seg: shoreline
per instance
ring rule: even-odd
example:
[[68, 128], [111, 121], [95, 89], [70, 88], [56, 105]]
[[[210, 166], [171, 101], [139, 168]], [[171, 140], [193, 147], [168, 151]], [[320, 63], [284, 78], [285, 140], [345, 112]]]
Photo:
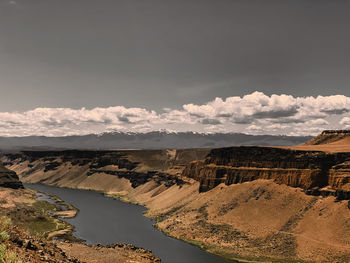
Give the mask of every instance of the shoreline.
[[[199, 248], [207, 253], [221, 257], [228, 260], [236, 261], [240, 263], [283, 263], [281, 262], [290, 263], [308, 263], [310, 262], [299, 260], [292, 260], [270, 259], [264, 259], [260, 260], [226, 256], [221, 253], [215, 253], [211, 252], [209, 246], [206, 249], [207, 246], [201, 242], [193, 240], [186, 239], [182, 239], [175, 236], [170, 232], [166, 232], [164, 229], [160, 228], [157, 220], [155, 216], [149, 216], [150, 208], [143, 204], [137, 201], [131, 199], [127, 197], [127, 194], [123, 195], [119, 194], [112, 194], [107, 192], [99, 191], [95, 191], [100, 193], [107, 197], [113, 198], [122, 202], [143, 206], [148, 210], [142, 214], [146, 217], [151, 219], [155, 221], [154, 227], [160, 231], [165, 235], [171, 238], [173, 238]], [[90, 191], [94, 191], [96, 190], [92, 190]], [[70, 188], [73, 189], [75, 188]]]
[[[85, 241], [74, 236], [73, 234], [75, 227], [64, 220], [65, 219], [70, 219], [76, 217], [79, 212], [79, 209], [61, 199], [57, 196], [51, 194], [44, 191], [36, 190], [26, 186], [27, 185], [32, 185], [29, 183], [25, 183], [24, 187], [33, 191], [37, 194], [36, 201], [43, 201], [54, 205], [57, 210], [47, 211], [47, 215], [52, 217], [58, 220], [68, 227], [64, 228], [66, 229], [55, 230], [47, 233], [47, 240], [51, 240], [62, 237], [63, 240], [76, 242], [80, 243]], [[40, 196], [38, 196], [38, 192], [46, 197], [54, 202], [50, 202], [47, 200], [40, 200]]]
[[[151, 209], [146, 205], [139, 202], [128, 197], [128, 194], [111, 193], [104, 191], [89, 189], [83, 189], [71, 187], [66, 187], [52, 186], [54, 187], [65, 188], [69, 189], [78, 190], [91, 191], [96, 192], [106, 197], [112, 198], [118, 200], [122, 202], [142, 206], [147, 210], [141, 214], [146, 217], [151, 219], [155, 222], [153, 226], [167, 236], [181, 241], [196, 247], [207, 253], [218, 256], [225, 259], [235, 261], [242, 263], [276, 263], [280, 262], [291, 263], [309, 263], [310, 261], [284, 259], [262, 258], [261, 260], [257, 259], [253, 259], [230, 256], [226, 254], [222, 253], [216, 253], [211, 251], [214, 249], [220, 249], [220, 247], [213, 247], [207, 246], [201, 242], [188, 239], [184, 239], [174, 236], [171, 232], [167, 232], [160, 227], [158, 223], [157, 216], [150, 215]], [[79, 209], [62, 200], [58, 197], [48, 193], [41, 191], [49, 196], [53, 197], [55, 200], [60, 201], [73, 207], [78, 212], [72, 217], [76, 216], [79, 211]], [[84, 240], [77, 239], [79, 240], [73, 240], [73, 242], [78, 243], [83, 243], [84, 245]], [[70, 231], [68, 235], [76, 239], [76, 237], [71, 234], [74, 232], [74, 225], [72, 231]], [[62, 231], [57, 231], [58, 236], [67, 234]], [[63, 238], [71, 243], [72, 241], [68, 238]], [[53, 185], [40, 184], [38, 185], [51, 186]], [[24, 183], [30, 185], [32, 183]], [[56, 237], [56, 234], [51, 237]], [[63, 216], [60, 220], [64, 219]]]

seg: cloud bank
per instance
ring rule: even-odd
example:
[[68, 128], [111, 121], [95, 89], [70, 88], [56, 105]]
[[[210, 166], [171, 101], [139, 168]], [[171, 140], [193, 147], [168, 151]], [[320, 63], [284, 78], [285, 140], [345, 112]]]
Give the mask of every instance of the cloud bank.
[[339, 129], [350, 128], [350, 98], [342, 95], [310, 97], [295, 97], [285, 94], [268, 96], [261, 92], [255, 92], [241, 97], [229, 97], [225, 99], [219, 98], [202, 105], [190, 104], [183, 105], [180, 109], [173, 109], [167, 108], [161, 113], [142, 108], [128, 108], [121, 106], [89, 109], [53, 108], [38, 108], [24, 112], [0, 112], [0, 136], [27, 136], [31, 135], [50, 136], [82, 135], [94, 133], [113, 132], [146, 132], [164, 130], [177, 132], [188, 131], [208, 133], [219, 132], [227, 133], [234, 132], [241, 132], [251, 134], [314, 135], [325, 129]]

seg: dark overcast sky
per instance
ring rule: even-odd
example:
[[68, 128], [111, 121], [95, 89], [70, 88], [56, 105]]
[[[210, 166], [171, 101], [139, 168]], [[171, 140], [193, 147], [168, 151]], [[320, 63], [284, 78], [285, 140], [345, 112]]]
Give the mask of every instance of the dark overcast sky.
[[179, 107], [186, 103], [204, 103], [216, 97], [224, 97], [247, 94], [257, 90], [269, 95], [273, 93], [284, 93], [296, 96], [342, 94], [350, 96], [350, 33], [350, 1], [338, 0], [153, 0], [0, 0], [0, 111], [26, 110], [38, 107], [68, 107], [72, 108], [121, 105], [128, 107], [132, 106], [158, 110], [164, 107]]

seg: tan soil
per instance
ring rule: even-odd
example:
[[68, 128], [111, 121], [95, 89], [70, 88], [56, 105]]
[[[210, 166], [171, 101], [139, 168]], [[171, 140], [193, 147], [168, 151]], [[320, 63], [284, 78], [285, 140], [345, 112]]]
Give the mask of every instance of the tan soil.
[[[158, 227], [169, 234], [178, 238], [204, 243], [209, 250], [216, 253], [249, 258], [262, 258], [266, 257], [311, 260], [317, 260], [327, 262], [347, 262], [350, 258], [350, 211], [347, 207], [347, 201], [335, 202], [333, 197], [319, 198], [306, 195], [300, 190], [283, 185], [279, 185], [267, 180], [258, 180], [230, 186], [220, 185], [209, 192], [198, 194], [198, 183], [177, 189], [175, 186], [163, 192], [156, 197], [152, 197], [152, 192], [140, 194], [138, 199], [132, 192], [131, 197], [147, 205], [150, 209], [148, 214], [159, 219]], [[337, 257], [341, 261], [333, 261]]]
[[33, 197], [34, 192], [30, 190], [26, 190], [20, 189], [21, 190], [16, 190], [0, 187], [0, 208], [4, 209], [15, 208], [17, 203], [21, 203], [26, 205], [30, 205], [34, 203], [35, 201]]
[[296, 150], [315, 151], [322, 151], [331, 153], [342, 152], [349, 152], [350, 150], [350, 137], [346, 137], [346, 138], [333, 142], [325, 144], [315, 145], [302, 145], [290, 147], [280, 147], [283, 148]]
[[66, 211], [56, 211], [52, 213], [53, 215], [58, 216], [62, 218], [72, 218], [76, 216], [77, 215], [77, 211], [75, 210], [68, 210]]
[[108, 247], [96, 246], [89, 246], [81, 244], [67, 243], [61, 242], [56, 244], [70, 257], [78, 258], [83, 261], [87, 263], [126, 263], [139, 263], [160, 262], [160, 260], [154, 257], [150, 251], [141, 248], [137, 248], [133, 246], [129, 245], [118, 245]]

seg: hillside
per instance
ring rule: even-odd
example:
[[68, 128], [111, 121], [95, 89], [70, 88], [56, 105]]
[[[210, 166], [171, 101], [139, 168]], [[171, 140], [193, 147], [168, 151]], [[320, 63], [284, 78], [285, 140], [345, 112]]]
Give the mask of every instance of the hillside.
[[350, 130], [326, 130], [319, 135], [303, 144], [298, 146], [285, 147], [297, 150], [320, 151], [332, 153], [341, 152], [350, 152]]
[[346, 139], [350, 137], [350, 130], [325, 130], [319, 135], [309, 141], [304, 144], [307, 145], [320, 145], [336, 143], [340, 144], [344, 144], [344, 139]]

